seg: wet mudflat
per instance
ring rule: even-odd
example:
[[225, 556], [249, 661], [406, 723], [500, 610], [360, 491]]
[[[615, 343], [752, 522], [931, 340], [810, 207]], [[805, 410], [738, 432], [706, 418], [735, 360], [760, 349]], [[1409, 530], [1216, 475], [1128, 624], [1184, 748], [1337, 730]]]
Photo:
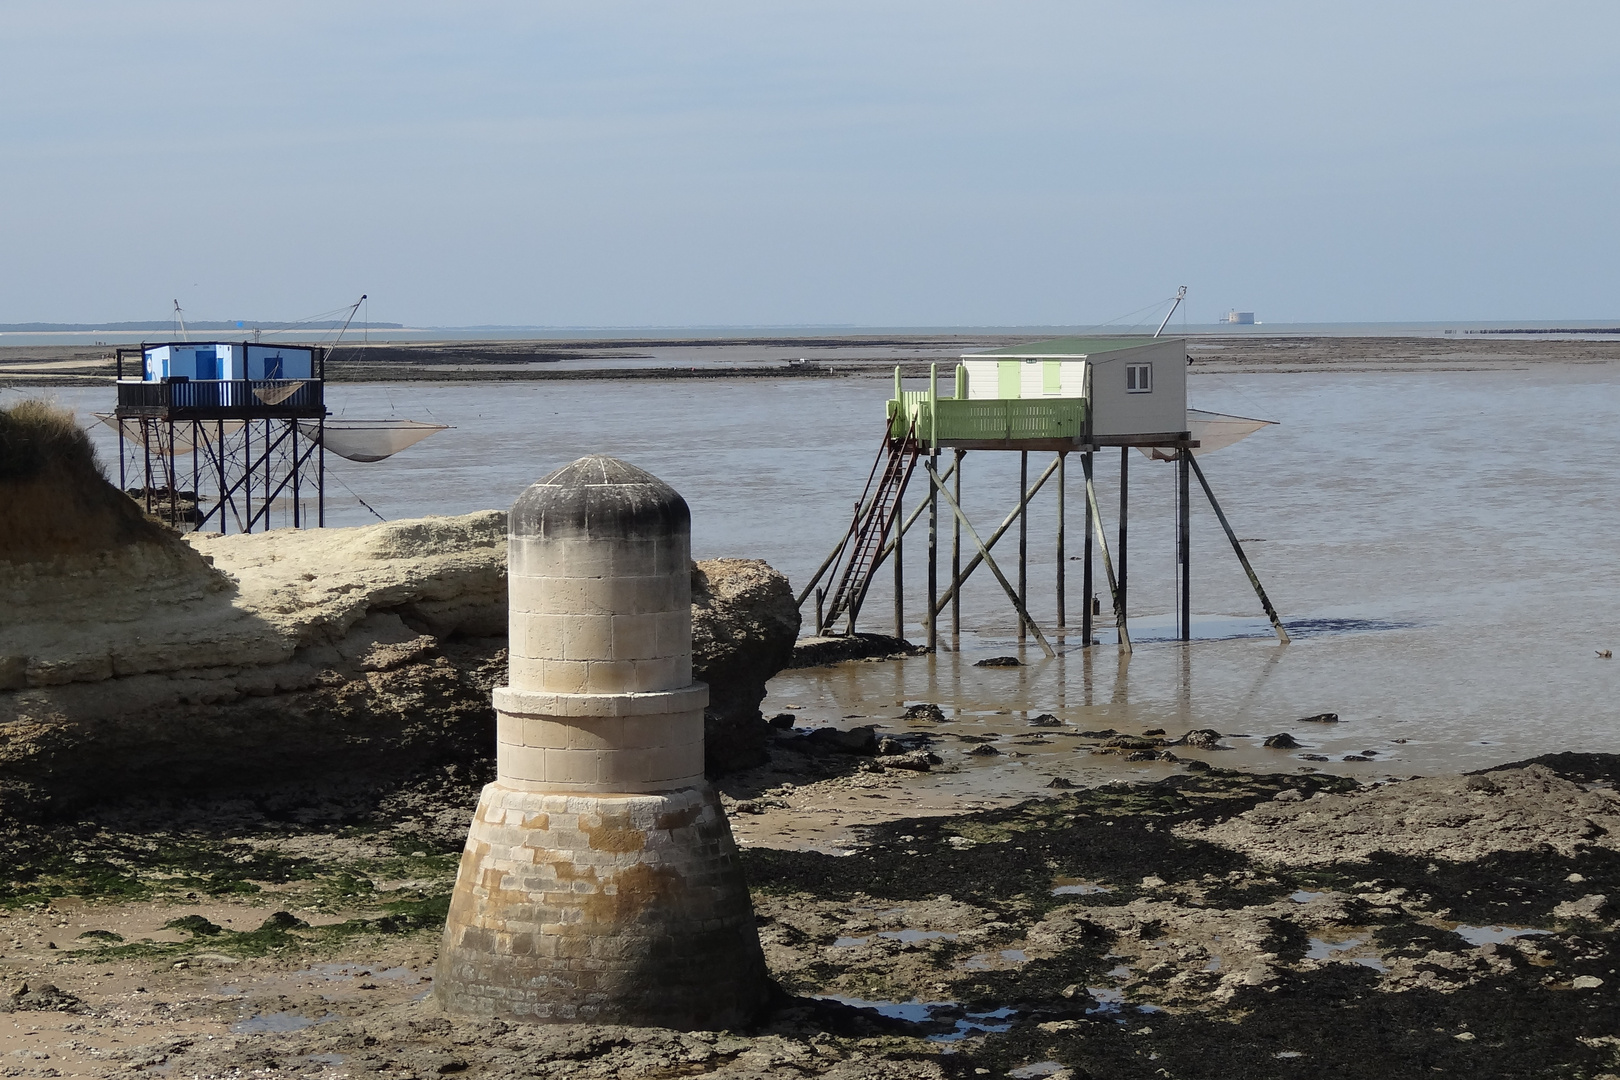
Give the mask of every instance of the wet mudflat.
[[[1079, 788], [976, 812], [873, 820], [843, 854], [756, 844], [743, 850], [767, 957], [782, 994], [755, 1030], [716, 1034], [590, 1027], [541, 1029], [443, 1016], [428, 995], [444, 905], [480, 777], [452, 770], [388, 792], [282, 794], [106, 810], [89, 819], [5, 837], [0, 921], [0, 1073], [19, 1076], [805, 1076], [1384, 1077], [1422, 1074], [1587, 1077], [1620, 1074], [1614, 896], [1620, 895], [1620, 758], [1561, 754], [1526, 767], [1378, 785], [1317, 773], [1243, 773], [1189, 764], [1166, 778]], [[726, 784], [738, 822], [773, 798], [848, 805], [928, 780], [876, 757], [777, 750], [774, 766]]]

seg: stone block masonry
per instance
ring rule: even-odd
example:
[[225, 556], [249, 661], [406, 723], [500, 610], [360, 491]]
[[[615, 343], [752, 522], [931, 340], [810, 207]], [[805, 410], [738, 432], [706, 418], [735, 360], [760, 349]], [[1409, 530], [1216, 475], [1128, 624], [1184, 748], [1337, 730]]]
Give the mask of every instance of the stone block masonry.
[[613, 458], [588, 456], [532, 485], [514, 505], [509, 524], [510, 686], [496, 688], [497, 780], [485, 788], [463, 853], [434, 988], [443, 1006], [456, 1012], [543, 1023], [589, 1022], [723, 1029], [747, 1023], [765, 1006], [768, 984], [750, 902], [728, 823], [704, 775], [703, 715], [709, 689], [692, 680], [690, 520], [685, 500], [655, 477]]

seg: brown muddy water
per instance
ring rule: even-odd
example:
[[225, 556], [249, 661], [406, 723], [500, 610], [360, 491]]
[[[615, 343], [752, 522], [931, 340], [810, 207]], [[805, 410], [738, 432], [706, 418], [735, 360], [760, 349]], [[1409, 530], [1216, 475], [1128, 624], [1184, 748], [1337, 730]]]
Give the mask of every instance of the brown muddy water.
[[[1072, 731], [1215, 728], [1229, 750], [1174, 752], [1229, 765], [1332, 769], [1365, 779], [1476, 768], [1560, 749], [1620, 752], [1620, 662], [1596, 654], [1620, 644], [1620, 522], [1611, 473], [1620, 455], [1620, 367], [1542, 363], [1505, 371], [1192, 374], [1193, 405], [1280, 422], [1202, 464], [1296, 640], [1277, 645], [1213, 516], [1194, 490], [1192, 590], [1196, 641], [1174, 642], [1173, 474], [1168, 466], [1132, 457], [1130, 587], [1134, 654], [1122, 659], [1105, 630], [1099, 648], [1080, 648], [1080, 562], [1068, 561], [1071, 633], [1055, 633], [1054, 486], [1031, 504], [1031, 612], [1060, 646], [1057, 660], [1018, 644], [1011, 609], [992, 577], [981, 570], [964, 592], [962, 636], [934, 657], [786, 672], [774, 682], [765, 709], [795, 712], [801, 725], [876, 723], [904, 731], [903, 706], [926, 701], [944, 708], [935, 751], [960, 768], [932, 781], [962, 795], [1027, 793], [1060, 775], [1078, 782], [1166, 774], [1178, 766], [1095, 755]], [[801, 584], [841, 534], [877, 450], [888, 384], [877, 379], [812, 379], [332, 387], [334, 413], [436, 420], [453, 428], [383, 464], [334, 463], [329, 522], [350, 525], [374, 520], [344, 488], [345, 484], [389, 519], [506, 506], [532, 480], [585, 452], [610, 452], [651, 470], [681, 490], [693, 508], [695, 555], [761, 557]], [[985, 535], [1016, 501], [1017, 455], [976, 452], [966, 459], [964, 506]], [[920, 640], [925, 531], [906, 538], [907, 635]], [[885, 569], [866, 602], [863, 629], [893, 630], [891, 579]], [[1117, 453], [1099, 456], [1099, 496], [1111, 538], [1117, 526]], [[1069, 555], [1080, 555], [1083, 493], [1077, 466], [1068, 469]], [[110, 405], [107, 389], [48, 391], [85, 417]], [[1286, 730], [1304, 746], [1286, 751], [1262, 749], [1261, 738]], [[993, 736], [999, 754], [968, 756], [965, 736]], [[1026, 667], [986, 670], [975, 660], [1017, 653]], [[1065, 727], [1033, 728], [1027, 718], [1050, 711]], [[1011, 573], [1016, 530], [995, 551]], [[1325, 711], [1340, 715], [1336, 726], [1297, 722]], [[114, 462], [111, 431], [96, 427], [104, 457]], [[1031, 477], [1046, 464], [1032, 454]]]

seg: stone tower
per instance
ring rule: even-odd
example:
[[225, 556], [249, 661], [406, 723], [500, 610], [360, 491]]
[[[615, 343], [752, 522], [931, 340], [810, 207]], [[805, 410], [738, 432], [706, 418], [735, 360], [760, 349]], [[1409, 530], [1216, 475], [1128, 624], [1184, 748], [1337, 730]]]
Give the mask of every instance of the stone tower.
[[589, 1022], [713, 1029], [744, 1025], [764, 1007], [768, 983], [750, 901], [727, 820], [703, 772], [703, 712], [709, 690], [691, 678], [690, 515], [682, 496], [650, 474], [613, 458], [592, 455], [574, 462], [527, 488], [512, 509], [509, 526], [510, 686], [496, 688], [497, 779], [483, 790], [458, 871], [435, 981], [438, 1001], [454, 1012], [541, 1023]]

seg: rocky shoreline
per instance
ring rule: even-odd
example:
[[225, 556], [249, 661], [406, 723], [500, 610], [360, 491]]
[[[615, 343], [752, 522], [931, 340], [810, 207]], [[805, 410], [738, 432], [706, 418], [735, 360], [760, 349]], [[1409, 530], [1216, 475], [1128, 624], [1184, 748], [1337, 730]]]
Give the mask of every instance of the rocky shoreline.
[[[132, 799], [44, 830], [11, 830], [3, 840], [0, 916], [0, 1067], [13, 1075], [123, 1075], [154, 1068], [169, 1076], [516, 1076], [1163, 1077], [1603, 1076], [1616, 1071], [1620, 1029], [1614, 896], [1620, 895], [1620, 757], [1565, 754], [1475, 774], [1364, 787], [1326, 774], [1255, 775], [1207, 768], [1159, 781], [1068, 791], [997, 810], [873, 824], [846, 855], [749, 846], [744, 855], [770, 969], [782, 992], [754, 1029], [726, 1034], [600, 1028], [527, 1029], [444, 1016], [424, 995], [466, 821], [482, 776], [447, 766], [376, 795], [310, 804], [289, 793], [209, 801]], [[777, 770], [802, 767], [795, 796], [828, 800], [876, 776], [854, 755], [809, 756], [778, 748]], [[746, 773], [725, 785], [748, 795]]]
[[[1008, 748], [1058, 734], [1089, 752], [1176, 763], [1172, 776], [1083, 787], [1055, 779], [1044, 796], [999, 806], [956, 807], [936, 784], [927, 815], [915, 797], [948, 754], [997, 754], [988, 737], [949, 731], [937, 705], [913, 704], [896, 730], [759, 714], [767, 678], [790, 665], [880, 661], [911, 649], [895, 639], [802, 642], [788, 582], [757, 560], [714, 560], [693, 566], [694, 665], [713, 690], [706, 725], [711, 763], [739, 840], [776, 997], [750, 1028], [724, 1033], [580, 1026], [536, 1029], [442, 1015], [429, 996], [435, 955], [471, 811], [492, 770], [491, 687], [504, 680], [505, 520], [499, 512], [317, 532], [181, 539], [160, 529], [101, 479], [78, 427], [33, 410], [62, 453], [0, 459], [0, 859], [0, 1076], [615, 1077], [1232, 1077], [1620, 1077], [1620, 756], [1562, 753], [1470, 774], [1363, 784], [1304, 766], [1289, 774], [1228, 771], [1189, 754], [1218, 747], [1218, 733], [1084, 731], [1058, 715], [1037, 715]], [[846, 820], [837, 848], [788, 836], [817, 815]]]

